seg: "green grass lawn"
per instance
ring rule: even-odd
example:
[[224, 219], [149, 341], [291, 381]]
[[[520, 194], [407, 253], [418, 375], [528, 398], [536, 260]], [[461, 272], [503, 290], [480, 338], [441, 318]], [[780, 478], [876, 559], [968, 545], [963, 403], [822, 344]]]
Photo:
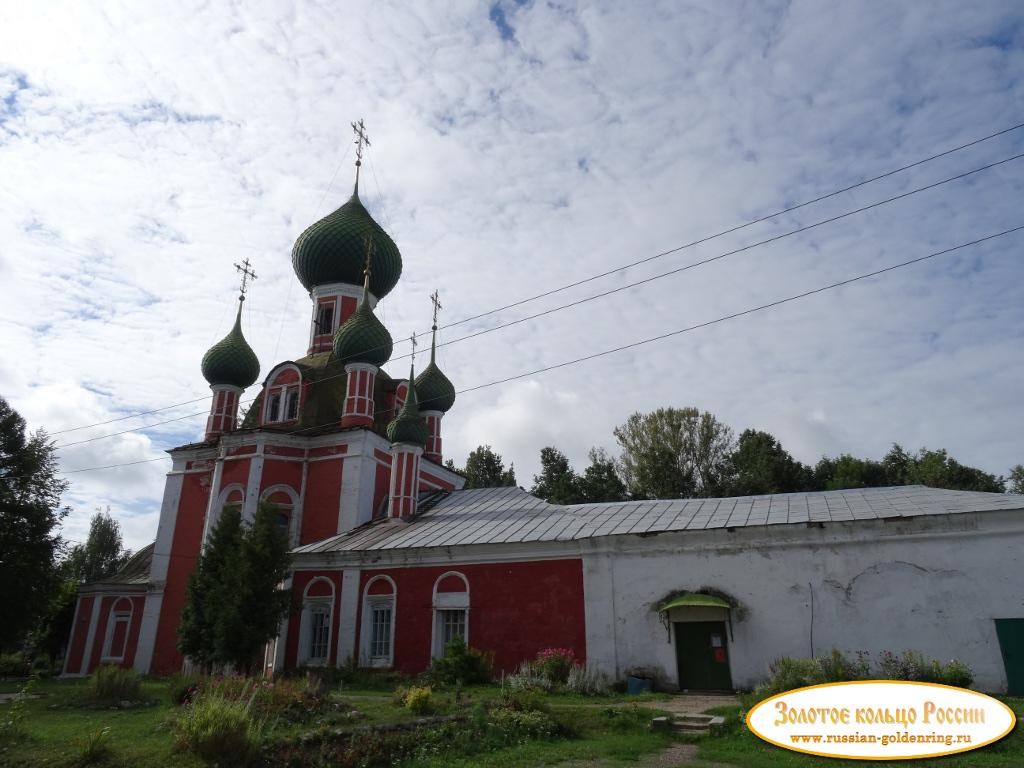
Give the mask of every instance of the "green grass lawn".
[[[876, 768], [905, 768], [909, 765], [920, 765], [932, 768], [1024, 768], [1024, 726], [1019, 722], [1012, 733], [997, 743], [978, 749], [952, 756], [908, 761], [863, 761], [816, 757], [786, 750], [763, 741], [750, 732], [740, 718], [740, 707], [712, 710], [714, 714], [726, 715], [730, 719], [731, 727], [725, 735], [704, 738], [700, 743], [699, 758], [703, 760], [724, 762], [740, 768], [832, 768], [849, 765], [872, 766]], [[999, 697], [1013, 709], [1019, 720], [1024, 716], [1024, 698]]]
[[[76, 699], [84, 688], [84, 681], [63, 681], [49, 680], [36, 683], [33, 691], [41, 697], [25, 702], [21, 737], [0, 745], [0, 765], [24, 766], [73, 766], [81, 763], [80, 759], [88, 739], [104, 728], [110, 728], [106, 741], [114, 758], [104, 764], [111, 766], [201, 766], [200, 762], [188, 756], [174, 752], [169, 717], [173, 713], [167, 702], [166, 683], [149, 680], [142, 685], [147, 704], [127, 709], [93, 709], [76, 706]], [[19, 690], [21, 686], [5, 684], [1, 692]], [[6, 708], [13, 706], [8, 703], [0, 706]]]
[[[148, 680], [143, 683], [144, 703], [124, 709], [89, 706], [82, 702], [88, 680], [44, 680], [33, 684], [38, 697], [21, 703], [20, 736], [0, 741], [0, 766], [72, 768], [91, 764], [108, 768], [202, 767], [202, 760], [174, 749], [174, 721], [180, 709], [169, 704], [167, 681]], [[672, 743], [667, 735], [649, 732], [648, 723], [659, 712], [636, 706], [637, 701], [662, 699], [658, 695], [595, 697], [591, 698], [570, 694], [539, 694], [540, 699], [563, 729], [562, 736], [549, 740], [526, 741], [499, 749], [463, 757], [449, 752], [402, 763], [410, 768], [440, 768], [444, 766], [516, 766], [554, 765], [564, 761], [634, 761], [640, 755], [659, 750]], [[391, 692], [374, 689], [345, 688], [331, 693], [331, 700], [339, 703], [336, 710], [303, 722], [272, 721], [265, 724], [266, 741], [294, 738], [318, 727], [347, 728], [390, 724], [417, 716], [395, 703]], [[500, 686], [470, 686], [458, 692], [444, 688], [435, 690], [434, 699], [438, 714], [468, 712], [480, 703], [490, 703], [501, 697]], [[89, 762], [86, 747], [105, 728], [109, 735], [100, 739], [108, 748], [104, 754]], [[0, 692], [20, 691], [21, 683], [0, 683]], [[363, 715], [357, 720], [346, 720], [346, 714], [355, 708]], [[0, 721], [10, 708], [12, 703], [0, 704]]]

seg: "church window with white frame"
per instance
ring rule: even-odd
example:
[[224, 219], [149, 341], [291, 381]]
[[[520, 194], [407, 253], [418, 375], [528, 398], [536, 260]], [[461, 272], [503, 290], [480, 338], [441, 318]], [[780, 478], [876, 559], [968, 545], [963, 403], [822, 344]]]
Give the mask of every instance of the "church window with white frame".
[[301, 385], [301, 376], [298, 370], [293, 367], [284, 367], [267, 383], [264, 413], [264, 423], [283, 423], [297, 420], [299, 412]]
[[369, 581], [364, 590], [362, 630], [362, 664], [373, 667], [392, 667], [394, 662], [395, 613], [396, 589], [393, 581], [388, 576], [377, 576]]
[[299, 663], [314, 666], [325, 666], [329, 664], [333, 624], [335, 585], [329, 578], [317, 577], [310, 581], [303, 594], [303, 608], [301, 618], [299, 637]]
[[446, 648], [453, 640], [461, 639], [468, 645], [470, 600], [468, 579], [461, 573], [452, 571], [441, 575], [435, 582], [433, 592], [433, 601], [434, 617], [433, 622], [432, 657], [443, 657]]
[[104, 642], [102, 657], [102, 661], [119, 661], [123, 659], [126, 651], [131, 620], [133, 611], [133, 607], [130, 599], [122, 597], [115, 601], [110, 611]]

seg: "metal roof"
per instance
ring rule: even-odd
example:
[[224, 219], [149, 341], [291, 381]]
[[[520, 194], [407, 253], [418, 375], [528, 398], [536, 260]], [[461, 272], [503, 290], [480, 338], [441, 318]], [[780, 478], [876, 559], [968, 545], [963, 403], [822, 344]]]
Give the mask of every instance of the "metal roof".
[[1017, 509], [1024, 509], [1024, 495], [942, 490], [919, 485], [909, 486], [722, 498], [665, 500], [559, 506], [550, 504], [516, 487], [454, 491], [405, 525], [381, 519], [340, 535], [296, 548], [294, 554], [402, 549], [524, 542], [568, 541], [616, 535], [805, 523], [887, 519]]

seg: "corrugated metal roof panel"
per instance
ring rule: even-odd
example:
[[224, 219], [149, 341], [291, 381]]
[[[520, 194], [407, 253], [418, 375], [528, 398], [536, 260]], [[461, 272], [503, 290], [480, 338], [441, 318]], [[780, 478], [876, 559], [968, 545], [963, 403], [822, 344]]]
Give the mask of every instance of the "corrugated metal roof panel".
[[294, 549], [296, 555], [324, 552], [442, 547], [519, 542], [563, 541], [606, 536], [731, 527], [828, 522], [1017, 509], [1024, 509], [1024, 496], [940, 490], [919, 486], [711, 499], [642, 501], [564, 506], [550, 504], [516, 487], [455, 491], [406, 525], [378, 521], [347, 533]]

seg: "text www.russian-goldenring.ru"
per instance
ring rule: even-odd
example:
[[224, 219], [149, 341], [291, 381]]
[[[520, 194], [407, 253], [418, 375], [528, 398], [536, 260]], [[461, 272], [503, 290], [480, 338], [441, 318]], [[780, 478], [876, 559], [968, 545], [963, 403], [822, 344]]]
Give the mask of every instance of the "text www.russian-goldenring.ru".
[[949, 746], [956, 744], [969, 744], [973, 742], [970, 734], [912, 734], [905, 731], [891, 734], [820, 734], [806, 735], [794, 734], [790, 736], [792, 744], [879, 744], [884, 747], [893, 744], [901, 744], [910, 743], [927, 744], [931, 743]]

